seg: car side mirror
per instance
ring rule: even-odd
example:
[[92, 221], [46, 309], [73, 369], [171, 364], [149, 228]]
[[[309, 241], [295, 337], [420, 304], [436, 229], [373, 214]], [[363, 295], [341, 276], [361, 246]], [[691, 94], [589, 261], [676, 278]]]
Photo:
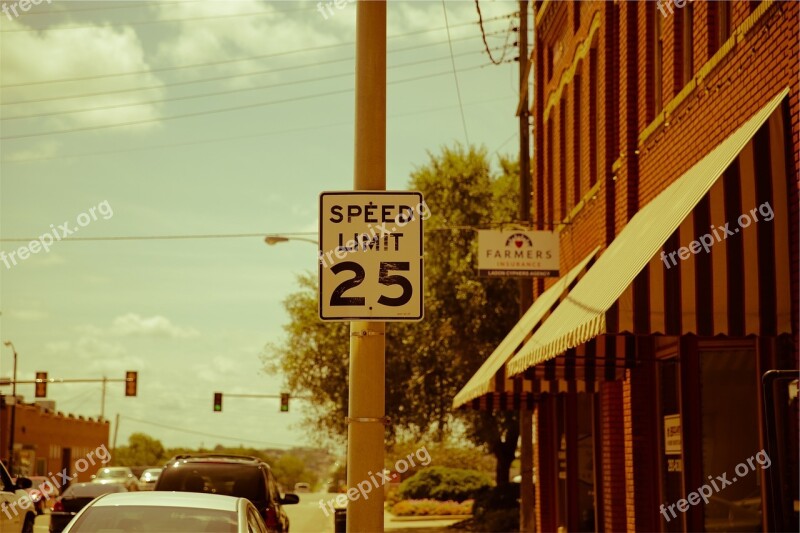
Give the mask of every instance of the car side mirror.
[[24, 477], [18, 477], [16, 483], [16, 488], [24, 490], [32, 487], [33, 483], [31, 479]]
[[298, 504], [300, 500], [299, 496], [295, 494], [291, 493], [287, 493], [280, 499], [282, 504], [286, 505], [291, 504]]

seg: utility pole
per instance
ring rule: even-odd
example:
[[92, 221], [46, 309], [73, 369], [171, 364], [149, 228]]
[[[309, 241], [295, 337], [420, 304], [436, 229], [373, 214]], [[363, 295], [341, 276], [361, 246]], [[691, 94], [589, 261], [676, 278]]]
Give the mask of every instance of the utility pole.
[[119, 422], [120, 416], [118, 412], [115, 417], [114, 432], [112, 447], [112, 455], [114, 456], [116, 455], [117, 435], [118, 437]]
[[[368, 1], [357, 1], [356, 30], [355, 142], [354, 190], [385, 190], [386, 154], [386, 0]], [[348, 420], [347, 481], [350, 488], [384, 470], [385, 380], [385, 322], [351, 321], [350, 326], [349, 412]], [[347, 533], [383, 533], [383, 490], [370, 493], [370, 498], [357, 498], [347, 504]]]
[[106, 393], [107, 377], [103, 375], [102, 383], [102, 387], [101, 408], [100, 421], [105, 421], [105, 407]]
[[[519, 51], [520, 102], [519, 107], [520, 167], [520, 196], [519, 215], [521, 223], [528, 227], [531, 221], [531, 192], [529, 102], [527, 86], [528, 80], [528, 0], [519, 0], [520, 23], [518, 35]], [[523, 400], [519, 414], [521, 445], [520, 455], [521, 469], [520, 498], [520, 531], [524, 533], [535, 532], [533, 468], [532, 413]], [[519, 313], [521, 318], [532, 304], [532, 278], [523, 278], [518, 280], [519, 286]]]
[[16, 391], [17, 367], [17, 353], [12, 342], [6, 341], [4, 344], [12, 349], [13, 355], [13, 375], [12, 396], [12, 400], [10, 418], [9, 445], [8, 470], [9, 474], [14, 475], [14, 455], [15, 433], [15, 420], [17, 400]]

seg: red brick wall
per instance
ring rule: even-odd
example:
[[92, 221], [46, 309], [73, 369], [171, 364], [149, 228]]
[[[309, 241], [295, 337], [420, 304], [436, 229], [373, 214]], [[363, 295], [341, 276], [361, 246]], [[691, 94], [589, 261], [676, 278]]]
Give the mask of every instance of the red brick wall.
[[[21, 404], [17, 406], [15, 425], [15, 447], [33, 450], [36, 458], [46, 458], [46, 474], [51, 471], [54, 475], [62, 471], [62, 448], [70, 448], [72, 462], [69, 474], [78, 473], [77, 478], [73, 481], [88, 481], [101, 465], [94, 452], [89, 460], [87, 455], [103, 445], [108, 451], [109, 433], [109, 423], [89, 419], [85, 420], [61, 414], [43, 412], [39, 407], [34, 405]], [[2, 426], [1, 455], [7, 465], [8, 447], [8, 438], [10, 430], [9, 407], [3, 407], [0, 417], [0, 428]], [[86, 463], [81, 463], [76, 467], [75, 462], [81, 459], [87, 459]], [[101, 449], [100, 456], [105, 456], [106, 452]], [[83, 472], [76, 471], [84, 468]]]
[[626, 472], [623, 397], [622, 382], [610, 382], [601, 384], [601, 389], [599, 393], [602, 430], [602, 439], [601, 448], [602, 464], [603, 492], [600, 504], [603, 506], [604, 530], [610, 532], [623, 531], [627, 530], [626, 493], [627, 493], [626, 478], [622, 473]]

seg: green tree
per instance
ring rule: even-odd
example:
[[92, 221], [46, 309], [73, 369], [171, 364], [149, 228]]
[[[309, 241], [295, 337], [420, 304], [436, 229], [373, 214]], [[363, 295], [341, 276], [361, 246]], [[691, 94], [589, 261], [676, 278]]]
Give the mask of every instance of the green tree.
[[114, 464], [124, 466], [150, 466], [160, 464], [168, 458], [166, 451], [161, 442], [161, 441], [143, 433], [133, 433], [129, 437], [127, 446], [118, 447], [115, 451], [113, 458]]
[[[393, 422], [387, 429], [387, 437], [392, 443], [398, 432], [407, 432], [417, 437], [427, 434], [442, 441], [457, 418], [468, 427], [467, 434], [477, 443], [484, 444], [497, 459], [496, 478], [499, 484], [507, 483], [518, 437], [518, 419], [513, 413], [496, 416], [486, 413], [452, 412], [452, 399], [514, 324], [518, 313], [518, 286], [513, 280], [480, 278], [476, 274], [477, 241], [475, 229], [492, 227], [515, 222], [518, 202], [517, 165], [502, 158], [500, 173], [493, 175], [485, 149], [444, 148], [411, 174], [410, 189], [422, 191], [431, 215], [425, 222], [425, 317], [421, 322], [388, 324], [386, 338], [386, 412]], [[300, 290], [287, 298], [284, 305], [292, 320], [285, 328], [287, 336], [283, 343], [268, 347], [268, 366], [273, 370], [282, 368], [291, 391], [302, 392], [311, 397], [309, 421], [319, 434], [341, 443], [346, 434], [349, 328], [347, 323], [321, 322], [317, 315], [317, 277], [311, 273], [299, 276]]]

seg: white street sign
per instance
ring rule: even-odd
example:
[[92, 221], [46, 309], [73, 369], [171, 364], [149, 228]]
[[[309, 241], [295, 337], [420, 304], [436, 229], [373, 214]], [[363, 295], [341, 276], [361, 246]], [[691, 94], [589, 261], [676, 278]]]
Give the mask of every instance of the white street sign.
[[386, 191], [340, 191], [320, 193], [319, 242], [319, 315], [322, 320], [416, 321], [423, 317], [423, 251], [422, 220], [430, 214], [420, 192]]

